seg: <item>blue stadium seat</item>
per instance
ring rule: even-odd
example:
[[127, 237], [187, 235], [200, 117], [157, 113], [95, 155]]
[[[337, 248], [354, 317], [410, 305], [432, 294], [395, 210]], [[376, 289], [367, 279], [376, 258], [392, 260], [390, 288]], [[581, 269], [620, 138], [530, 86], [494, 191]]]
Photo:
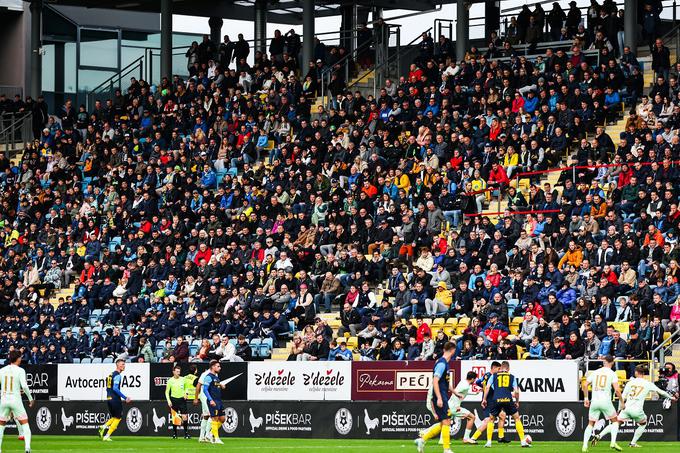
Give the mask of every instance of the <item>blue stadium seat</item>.
[[113, 363], [113, 358], [111, 357], [107, 357], [103, 359], [102, 363]]
[[102, 363], [102, 359], [98, 357], [96, 357], [92, 359], [92, 363], [95, 364], [97, 364]]
[[195, 356], [197, 353], [199, 349], [200, 348], [196, 345], [192, 344], [189, 348], [191, 357], [192, 356]]
[[86, 357], [86, 358], [81, 359], [81, 362], [79, 363], [87, 364], [92, 363], [91, 359]]
[[73, 359], [73, 363], [76, 364], [77, 364], [81, 363], [81, 359], [77, 357]]

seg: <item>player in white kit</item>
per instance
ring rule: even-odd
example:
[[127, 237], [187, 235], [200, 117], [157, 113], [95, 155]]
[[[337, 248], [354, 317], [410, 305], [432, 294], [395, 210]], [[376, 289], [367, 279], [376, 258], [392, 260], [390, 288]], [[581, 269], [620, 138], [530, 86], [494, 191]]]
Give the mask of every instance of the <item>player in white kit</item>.
[[[612, 402], [612, 387], [620, 400], [622, 396], [617, 375], [613, 369], [614, 363], [614, 357], [609, 355], [604, 358], [604, 366], [590, 374], [582, 384], [582, 388], [584, 395], [584, 406], [589, 408], [589, 423], [585, 430], [582, 451], [584, 453], [588, 451], [588, 445], [591, 439], [595, 423], [603, 416], [611, 422], [611, 440], [610, 447], [615, 450], [621, 451], [621, 447], [616, 444], [616, 439], [618, 432], [617, 412]], [[592, 403], [588, 397], [588, 385], [592, 386]]]
[[[618, 417], [618, 422], [621, 423], [630, 420], [638, 424], [632, 440], [628, 446], [636, 448], [639, 446], [637, 442], [645, 430], [647, 422], [647, 418], [644, 412], [644, 403], [649, 393], [652, 392], [669, 399], [673, 401], [677, 401], [676, 397], [659, 388], [651, 382], [644, 378], [647, 373], [647, 368], [643, 365], [638, 365], [635, 369], [635, 377], [629, 380], [624, 389], [622, 399], [619, 405], [620, 411]], [[604, 436], [610, 432], [609, 428], [614, 425], [610, 423], [599, 435], [595, 436], [594, 443], [598, 441]]]
[[10, 418], [10, 413], [17, 419], [22, 426], [22, 431], [24, 436], [25, 452], [30, 452], [31, 433], [26, 412], [22, 402], [21, 393], [23, 392], [29, 401], [29, 407], [33, 407], [33, 400], [27, 383], [25, 370], [20, 368], [21, 360], [21, 353], [18, 351], [10, 351], [8, 358], [8, 365], [0, 370], [0, 451], [1, 449], [5, 427]]
[[[468, 410], [461, 406], [462, 402], [470, 392], [471, 387], [478, 375], [471, 371], [467, 373], [466, 378], [461, 380], [452, 392], [448, 402], [449, 410], [451, 417], [467, 420], [466, 428], [464, 434], [463, 443], [475, 444], [478, 443], [470, 438], [471, 431], [474, 424], [474, 415]], [[436, 415], [432, 401], [433, 387], [430, 385], [426, 406], [433, 415]], [[440, 444], [442, 443], [440, 438]]]
[[200, 400], [201, 408], [201, 424], [200, 429], [199, 442], [211, 442], [211, 433], [210, 412], [208, 402], [202, 388], [206, 376], [210, 373], [210, 369], [206, 369], [199, 377], [196, 385], [194, 405], [198, 405]]

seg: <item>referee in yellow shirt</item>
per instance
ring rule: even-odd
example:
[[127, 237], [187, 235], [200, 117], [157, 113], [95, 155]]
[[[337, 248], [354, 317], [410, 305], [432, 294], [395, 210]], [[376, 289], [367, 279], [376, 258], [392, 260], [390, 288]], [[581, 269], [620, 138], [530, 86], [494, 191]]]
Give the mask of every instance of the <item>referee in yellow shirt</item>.
[[184, 438], [189, 440], [186, 403], [186, 380], [181, 376], [181, 368], [178, 364], [173, 369], [173, 376], [167, 381], [165, 396], [172, 415], [173, 434], [172, 438], [177, 439], [177, 428], [181, 423], [184, 429]]

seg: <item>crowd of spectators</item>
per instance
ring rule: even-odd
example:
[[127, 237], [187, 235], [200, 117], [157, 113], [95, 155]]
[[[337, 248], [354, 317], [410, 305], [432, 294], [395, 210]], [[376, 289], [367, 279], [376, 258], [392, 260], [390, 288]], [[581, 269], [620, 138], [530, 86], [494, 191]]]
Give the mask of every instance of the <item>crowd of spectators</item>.
[[[250, 341], [267, 339], [282, 347], [295, 324], [289, 360], [352, 360], [353, 353], [318, 314], [339, 310], [340, 334], [357, 338], [356, 350], [364, 360], [436, 359], [451, 332], [431, 327], [426, 318], [456, 318], [469, 320], [457, 342], [456, 358], [517, 359], [519, 347], [532, 359], [596, 358], [603, 355], [641, 359], [680, 326], [677, 163], [680, 155], [677, 67], [662, 61], [652, 91], [642, 87], [642, 69], [632, 49], [624, 48], [618, 60], [610, 47], [595, 44], [596, 56], [587, 58], [579, 24], [562, 18], [570, 39], [536, 58], [515, 55], [511, 39], [502, 44], [502, 55], [473, 49], [460, 61], [426, 35], [408, 75], [383, 87], [376, 97], [340, 90], [331, 109], [311, 109], [318, 74], [336, 63], [345, 50], [318, 45], [308, 75], [300, 79], [294, 70], [296, 39], [289, 34], [267, 55], [258, 53], [251, 65], [244, 45], [203, 43], [187, 53], [193, 76], [162, 80], [158, 86], [134, 78], [127, 89], [87, 110], [68, 101], [42, 123], [35, 141], [27, 145], [17, 169], [0, 155], [0, 356], [20, 348], [29, 363], [124, 355], [132, 360], [159, 360], [250, 360]], [[557, 189], [534, 174], [528, 192], [516, 186], [522, 172], [548, 169], [578, 163], [579, 171], [565, 171]], [[622, 136], [610, 138], [603, 124], [620, 119], [624, 98], [630, 114]], [[500, 196], [508, 207], [495, 221], [483, 212]], [[75, 283], [73, 294], [50, 304], [49, 293]], [[45, 101], [20, 101], [23, 109], [43, 111]], [[204, 340], [194, 355], [190, 353], [185, 337]], [[515, 316], [523, 319], [516, 335], [508, 335]], [[12, 100], [2, 97], [0, 109], [17, 109]], [[91, 326], [93, 309], [106, 313]], [[616, 327], [625, 324], [624, 339]]]

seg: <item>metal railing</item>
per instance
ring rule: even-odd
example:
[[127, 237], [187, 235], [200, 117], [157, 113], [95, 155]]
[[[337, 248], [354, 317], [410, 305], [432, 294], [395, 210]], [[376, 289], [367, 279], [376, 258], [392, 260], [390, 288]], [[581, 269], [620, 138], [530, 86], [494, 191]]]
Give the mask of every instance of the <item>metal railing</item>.
[[17, 153], [23, 151], [25, 144], [29, 142], [33, 139], [32, 121], [32, 112], [26, 112], [24, 113], [8, 113], [0, 115], [0, 151], [4, 151], [10, 159]]
[[[658, 361], [660, 367], [663, 367], [665, 364], [665, 357], [668, 350], [672, 348], [680, 339], [680, 330], [676, 330], [676, 331], [672, 333], [670, 337], [663, 341], [651, 352], [651, 356], [653, 360]], [[653, 370], [652, 373], [657, 371]]]
[[0, 85], [0, 94], [6, 95], [8, 99], [12, 99], [15, 95], [19, 95], [23, 100], [24, 98], [23, 86]]
[[421, 38], [423, 33], [431, 34], [432, 26], [421, 33], [408, 43], [402, 46], [400, 45], [397, 51], [388, 56], [383, 62], [375, 66], [373, 71], [368, 71], [364, 74], [347, 85], [347, 90], [361, 83], [371, 75], [373, 75], [373, 85], [372, 89], [373, 97], [377, 97], [377, 90], [384, 85], [385, 79], [390, 78], [399, 79], [401, 68], [401, 60], [411, 51], [415, 48], [415, 43]]
[[[348, 83], [347, 88], [356, 84], [356, 81], [349, 82], [351, 78], [355, 73], [355, 69], [353, 65], [360, 58], [367, 54], [374, 56], [373, 67], [365, 72], [361, 79], [365, 78], [368, 74], [374, 74], [374, 79], [379, 76], [377, 74], [389, 61], [395, 61], [398, 67], [400, 61], [401, 39], [401, 29], [399, 25], [389, 24], [385, 24], [382, 30], [382, 36], [377, 36], [374, 32], [369, 40], [356, 47], [353, 51], [349, 52], [340, 60], [324, 70], [321, 75], [321, 81], [320, 94], [325, 108], [329, 108], [332, 102], [332, 98], [329, 87], [332, 80], [333, 75], [338, 75], [340, 71], [343, 71], [343, 82]], [[393, 36], [395, 39], [395, 48], [390, 47], [390, 42]]]

